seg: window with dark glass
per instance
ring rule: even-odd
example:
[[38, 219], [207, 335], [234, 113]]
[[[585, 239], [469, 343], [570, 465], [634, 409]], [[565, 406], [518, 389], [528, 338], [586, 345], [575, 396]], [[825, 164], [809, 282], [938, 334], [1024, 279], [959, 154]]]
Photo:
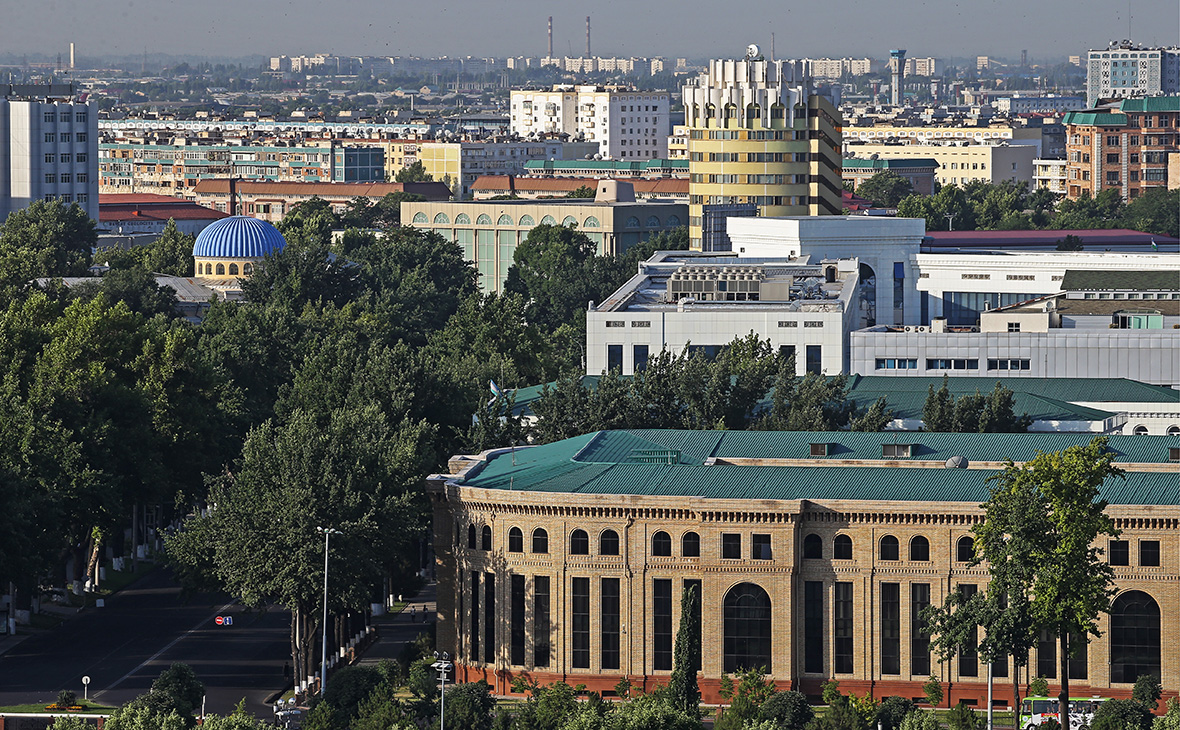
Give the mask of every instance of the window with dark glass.
[[672, 581], [668, 579], [654, 579], [653, 584], [653, 670], [672, 670], [673, 647], [672, 594]]
[[574, 555], [589, 555], [589, 541], [587, 533], [583, 530], [576, 528], [571, 535], [570, 542], [570, 553]]
[[532, 552], [543, 554], [548, 553], [548, 538], [547, 531], [541, 528], [539, 528], [533, 531], [532, 540]]
[[492, 531], [490, 526], [486, 525], [482, 527], [481, 534], [481, 549], [485, 551], [492, 551]]
[[900, 637], [900, 583], [881, 583], [881, 665], [883, 674], [897, 675], [901, 674]]
[[523, 552], [523, 533], [519, 528], [514, 527], [510, 529], [508, 537], [508, 548], [509, 552], [514, 552], [518, 553]]
[[633, 369], [635, 373], [643, 372], [646, 368], [649, 357], [649, 345], [633, 345]]
[[752, 534], [752, 551], [751, 555], [752, 559], [761, 560], [768, 560], [772, 559], [771, 542], [771, 536], [768, 534]]
[[1041, 631], [1037, 643], [1037, 675], [1049, 679], [1055, 679], [1057, 675], [1056, 658], [1057, 636], [1047, 629]]
[[823, 555], [823, 545], [822, 538], [818, 535], [813, 533], [805, 536], [803, 543], [803, 559], [822, 559]]
[[1069, 644], [1071, 651], [1071, 655], [1068, 661], [1068, 670], [1070, 679], [1088, 679], [1088, 643], [1085, 636], [1080, 636], [1073, 634], [1069, 634]]
[[974, 557], [974, 541], [972, 537], [968, 536], [964, 536], [957, 541], [956, 550], [956, 560], [959, 562], [970, 562]]
[[926, 623], [921, 616], [921, 612], [930, 605], [930, 584], [914, 583], [911, 586], [911, 602], [910, 611], [911, 633], [911, 674], [925, 676], [930, 674], [930, 660], [929, 637]]
[[484, 576], [484, 628], [485, 632], [484, 645], [484, 662], [489, 663], [495, 663], [496, 655], [495, 628], [496, 624], [495, 603], [495, 575], [487, 572]]
[[1130, 551], [1129, 542], [1125, 540], [1111, 540], [1109, 544], [1109, 564], [1117, 566], [1128, 566], [1130, 562]]
[[880, 560], [895, 561], [899, 560], [899, 541], [895, 536], [887, 535], [880, 540]]
[[1145, 567], [1156, 567], [1160, 566], [1160, 542], [1157, 540], [1141, 540], [1139, 543], [1139, 565]]
[[511, 632], [511, 655], [510, 660], [513, 665], [523, 665], [525, 661], [525, 643], [526, 629], [525, 625], [526, 609], [526, 576], [513, 574], [510, 578], [511, 608], [510, 612]]
[[806, 371], [809, 373], [822, 374], [822, 346], [818, 345], [806, 345]]
[[577, 668], [590, 668], [590, 579], [574, 577], [572, 581], [572, 628], [571, 632], [572, 650], [572, 667]]
[[806, 581], [804, 587], [804, 672], [822, 674], [824, 670], [824, 650], [823, 646], [824, 630], [824, 584], [819, 581]]
[[535, 576], [534, 584], [534, 667], [548, 667], [550, 654], [550, 578], [546, 576]]
[[620, 665], [620, 626], [621, 622], [620, 603], [620, 580], [616, 578], [601, 578], [601, 619], [600, 623], [601, 635], [601, 669], [618, 669]]
[[[698, 579], [685, 579], [682, 583], [682, 590], [693, 590], [695, 594], [695, 600], [691, 616], [687, 619], [694, 625], [698, 636], [701, 636], [702, 624], [702, 607], [704, 603], [703, 588], [703, 582]], [[691, 671], [699, 671], [702, 665], [701, 651], [702, 647], [698, 641], [696, 654], [690, 658], [693, 664]]]
[[475, 661], [479, 661], [480, 653], [480, 572], [471, 572], [470, 577], [471, 594], [470, 615], [470, 657]]
[[834, 658], [834, 672], [839, 673], [853, 673], [853, 584], [849, 582], [836, 582], [834, 588], [834, 621], [833, 630], [834, 644], [833, 648]]
[[841, 534], [835, 537], [833, 543], [833, 558], [839, 560], [851, 560], [853, 556], [853, 545], [851, 537], [847, 535]]
[[467, 532], [468, 538], [467, 537], [468, 548], [473, 550], [477, 548], [477, 531], [474, 524], [469, 524]]
[[1110, 655], [1111, 667], [1111, 681], [1118, 683], [1134, 683], [1139, 676], [1146, 674], [1161, 676], [1161, 615], [1158, 603], [1147, 593], [1140, 591], [1129, 591], [1116, 598], [1111, 608]]
[[623, 366], [623, 345], [607, 345], [607, 371], [617, 370], [621, 371]]
[[653, 535], [652, 542], [652, 554], [655, 556], [671, 556], [672, 552], [672, 543], [670, 535], [666, 532], [662, 531], [658, 531]]
[[687, 532], [682, 537], [682, 557], [700, 557], [700, 538], [697, 532]]
[[911, 539], [910, 546], [910, 561], [927, 562], [930, 560], [930, 552], [928, 539], [922, 536], [917, 536]]
[[771, 673], [773, 669], [771, 663], [771, 604], [768, 594], [761, 587], [751, 583], [743, 583], [734, 587], [726, 594], [723, 605], [724, 626], [723, 655], [724, 671], [728, 673], [749, 669], [759, 669], [765, 673]]
[[741, 535], [733, 533], [726, 533], [722, 535], [722, 559], [741, 559]]
[[600, 536], [600, 544], [599, 553], [602, 555], [619, 555], [619, 538], [618, 533], [609, 529], [602, 532]]
[[[959, 675], [966, 677], [978, 677], [978, 654], [976, 648], [978, 637], [978, 627], [972, 627], [968, 632], [964, 642], [959, 652]], [[966, 602], [977, 594], [979, 588], [973, 584], [961, 584], [957, 587]]]

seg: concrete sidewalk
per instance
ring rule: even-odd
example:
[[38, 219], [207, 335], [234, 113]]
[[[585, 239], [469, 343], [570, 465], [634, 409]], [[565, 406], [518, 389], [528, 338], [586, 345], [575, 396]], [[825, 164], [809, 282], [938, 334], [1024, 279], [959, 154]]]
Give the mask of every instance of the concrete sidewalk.
[[410, 600], [402, 612], [374, 618], [373, 623], [378, 628], [379, 636], [365, 651], [357, 664], [376, 664], [385, 659], [396, 660], [405, 645], [413, 642], [420, 633], [428, 632], [436, 617], [436, 606], [437, 584], [431, 583], [425, 586], [416, 597]]

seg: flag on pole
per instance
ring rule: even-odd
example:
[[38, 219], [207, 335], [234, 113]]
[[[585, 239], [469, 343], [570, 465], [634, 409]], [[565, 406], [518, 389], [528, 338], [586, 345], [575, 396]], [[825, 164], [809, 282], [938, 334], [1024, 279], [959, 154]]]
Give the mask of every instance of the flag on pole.
[[1152, 251], [1158, 251], [1158, 246], [1153, 237], [1151, 240]]
[[492, 394], [497, 398], [504, 398], [504, 395], [500, 388], [495, 384], [493, 380], [489, 380], [489, 387]]

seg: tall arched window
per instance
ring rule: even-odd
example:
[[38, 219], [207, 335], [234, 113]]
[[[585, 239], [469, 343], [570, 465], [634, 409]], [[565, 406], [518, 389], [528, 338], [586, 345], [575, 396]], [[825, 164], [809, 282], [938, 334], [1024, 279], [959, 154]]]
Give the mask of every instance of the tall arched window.
[[230, 263], [228, 269], [228, 273], [235, 276], [239, 273], [237, 263]]
[[469, 524], [467, 532], [468, 538], [467, 537], [468, 548], [474, 550], [477, 546], [477, 532], [474, 524]]
[[548, 536], [547, 531], [542, 528], [537, 528], [532, 535], [532, 552], [537, 553], [544, 554], [548, 553]]
[[957, 541], [956, 554], [956, 560], [959, 562], [968, 562], [972, 560], [974, 556], [974, 541], [972, 537], [968, 536], [964, 536]]
[[519, 527], [514, 527], [510, 529], [508, 537], [508, 551], [518, 553], [523, 552], [523, 534]]
[[221, 262], [216, 265], [216, 275], [220, 276], [225, 275], [225, 267]]
[[671, 539], [668, 533], [663, 531], [658, 531], [653, 535], [652, 542], [652, 554], [655, 556], [671, 556], [672, 552], [672, 544]]
[[242, 271], [243, 275], [250, 275], [253, 271], [253, 267], [251, 263], [244, 263], [242, 267]]
[[915, 536], [910, 543], [910, 552], [909, 559], [912, 561], [929, 562], [930, 558], [930, 548], [928, 539], [922, 536]]
[[853, 556], [853, 545], [851, 537], [845, 534], [841, 534], [834, 537], [833, 548], [833, 558], [840, 560], [851, 560]]
[[823, 555], [823, 545], [822, 538], [815, 533], [806, 535], [803, 542], [803, 559], [822, 559]]
[[700, 538], [698, 533], [690, 531], [685, 533], [682, 537], [682, 557], [700, 557]]
[[1151, 674], [1161, 677], [1161, 617], [1159, 605], [1151, 596], [1141, 591], [1130, 591], [1117, 597], [1111, 608], [1110, 656], [1111, 666], [1111, 681], [1118, 683], [1133, 683], [1140, 675]]
[[485, 525], [482, 529], [481, 534], [481, 549], [485, 551], [492, 551], [492, 531], [490, 526]]
[[587, 533], [581, 529], [575, 529], [571, 535], [570, 542], [570, 553], [574, 555], [589, 555], [589, 542]]
[[771, 629], [771, 604], [768, 594], [760, 586], [750, 583], [743, 583], [734, 587], [726, 594], [723, 607], [724, 623], [724, 637], [723, 641], [724, 671], [728, 673], [748, 669], [760, 669], [766, 673], [772, 673], [771, 658], [772, 634]]
[[895, 561], [900, 559], [899, 554], [899, 543], [897, 538], [890, 535], [885, 535], [880, 542], [880, 559]]
[[619, 537], [616, 531], [609, 529], [602, 532], [600, 536], [600, 546], [599, 553], [602, 555], [619, 555]]

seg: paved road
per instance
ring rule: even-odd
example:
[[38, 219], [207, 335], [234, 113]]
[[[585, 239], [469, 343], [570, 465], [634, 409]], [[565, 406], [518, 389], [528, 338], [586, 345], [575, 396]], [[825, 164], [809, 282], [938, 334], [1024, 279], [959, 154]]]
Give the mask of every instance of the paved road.
[[[244, 696], [248, 709], [260, 717], [271, 717], [271, 710], [262, 700], [283, 685], [283, 667], [289, 656], [289, 613], [278, 609], [259, 614], [246, 611], [223, 595], [199, 594], [182, 599], [179, 588], [167, 570], [158, 570], [107, 600], [106, 608], [90, 609], [53, 630], [30, 637], [0, 656], [0, 705], [54, 700], [59, 690], [70, 688], [82, 696], [81, 676], [91, 676], [90, 697], [111, 704], [121, 704], [148, 690], [159, 673], [173, 662], [184, 662], [192, 666], [207, 687], [207, 713], [228, 713]], [[232, 627], [217, 626], [214, 621], [216, 614], [233, 616]]]

